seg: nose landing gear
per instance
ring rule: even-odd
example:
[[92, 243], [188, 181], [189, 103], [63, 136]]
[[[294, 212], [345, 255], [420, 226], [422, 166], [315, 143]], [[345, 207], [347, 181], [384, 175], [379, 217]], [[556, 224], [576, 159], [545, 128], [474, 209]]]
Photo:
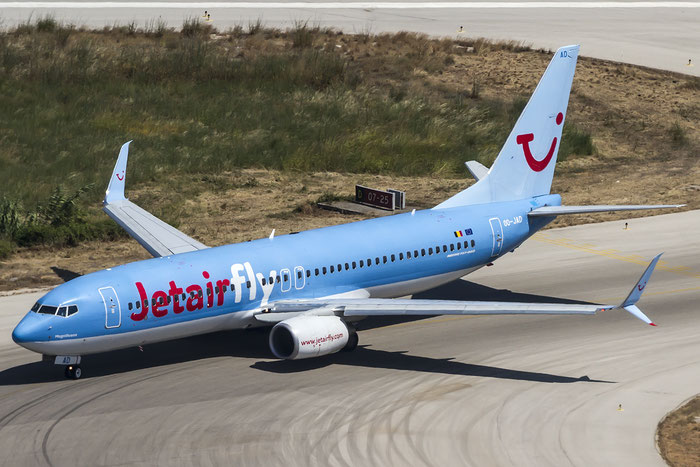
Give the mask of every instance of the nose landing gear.
[[67, 365], [65, 368], [64, 373], [66, 378], [69, 379], [76, 380], [80, 379], [82, 375], [82, 371], [80, 366], [78, 365]]

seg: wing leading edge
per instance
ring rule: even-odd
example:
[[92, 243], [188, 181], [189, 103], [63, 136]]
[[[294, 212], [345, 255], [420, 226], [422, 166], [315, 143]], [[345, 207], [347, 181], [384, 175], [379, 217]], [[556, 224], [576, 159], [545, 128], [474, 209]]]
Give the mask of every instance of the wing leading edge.
[[388, 299], [328, 299], [286, 300], [274, 302], [267, 310], [256, 315], [256, 319], [263, 322], [274, 323], [302, 314], [315, 315], [335, 314], [344, 317], [356, 317], [402, 315], [513, 315], [517, 314], [528, 315], [592, 315], [602, 311], [617, 309], [623, 309], [648, 324], [656, 326], [636, 305], [661, 255], [660, 253], [650, 263], [646, 270], [622, 304], [614, 305], [540, 303], [513, 302], [436, 300]]
[[125, 177], [130, 140], [122, 146], [103, 203], [103, 211], [123, 228], [147, 250], [154, 257], [168, 256], [174, 254], [194, 251], [208, 248], [207, 246], [190, 237], [154, 216], [130, 201], [124, 197]]

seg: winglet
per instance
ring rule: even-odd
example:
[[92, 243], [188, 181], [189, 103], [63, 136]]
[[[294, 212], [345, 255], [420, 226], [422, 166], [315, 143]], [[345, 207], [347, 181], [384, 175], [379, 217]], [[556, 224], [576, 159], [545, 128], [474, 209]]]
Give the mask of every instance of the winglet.
[[635, 285], [627, 297], [619, 307], [624, 309], [637, 318], [652, 326], [657, 326], [635, 305], [641, 296], [652, 274], [655, 267], [663, 253], [660, 253], [652, 260], [645, 271]]
[[125, 181], [125, 176], [127, 164], [129, 146], [132, 141], [128, 141], [122, 145], [121, 149], [110, 180], [105, 196], [103, 204], [106, 205], [113, 202], [125, 199], [124, 193]]

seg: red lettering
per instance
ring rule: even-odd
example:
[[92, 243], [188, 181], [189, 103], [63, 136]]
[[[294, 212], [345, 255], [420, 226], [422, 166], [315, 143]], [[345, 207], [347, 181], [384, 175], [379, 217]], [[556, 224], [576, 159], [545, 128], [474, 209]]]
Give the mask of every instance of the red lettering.
[[[202, 288], [198, 285], [194, 284], [187, 287], [186, 292], [191, 295], [187, 298], [186, 309], [189, 311], [201, 310], [204, 306], [202, 294]], [[192, 292], [194, 292], [194, 297], [191, 296]]]
[[152, 312], [155, 317], [159, 318], [164, 316], [168, 314], [167, 305], [167, 294], [163, 291], [155, 291], [152, 297], [154, 301], [152, 308]]
[[224, 297], [225, 287], [229, 286], [231, 282], [227, 279], [223, 279], [225, 280], [218, 280], [217, 283], [218, 290], [217, 299], [217, 306], [222, 306], [224, 302]]
[[184, 307], [180, 303], [179, 299], [179, 295], [183, 293], [183, 288], [177, 287], [175, 281], [170, 281], [169, 284], [170, 285], [169, 296], [173, 297], [173, 312], [178, 314], [184, 311]]
[[143, 320], [147, 316], [148, 312], [148, 305], [147, 307], [148, 300], [148, 296], [141, 282], [136, 282], [136, 286], [139, 293], [141, 303], [142, 307], [140, 313], [132, 313], [130, 316], [132, 320], [137, 321]]

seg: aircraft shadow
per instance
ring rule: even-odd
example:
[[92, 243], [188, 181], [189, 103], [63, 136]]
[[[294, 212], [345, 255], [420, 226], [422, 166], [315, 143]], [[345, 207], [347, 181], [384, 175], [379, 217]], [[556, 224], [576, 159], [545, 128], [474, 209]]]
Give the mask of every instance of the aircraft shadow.
[[[236, 357], [256, 359], [273, 359], [267, 343], [267, 328], [258, 328], [249, 330], [225, 331], [148, 345], [142, 351], [133, 348], [86, 356], [83, 360], [84, 379], [219, 357]], [[295, 361], [257, 361], [251, 368], [278, 373], [290, 373], [311, 370], [334, 364], [458, 375], [557, 383], [568, 383], [584, 381], [605, 382], [582, 377], [578, 378], [456, 362], [449, 358], [443, 359], [409, 355], [404, 352], [390, 352], [361, 346], [351, 353], [339, 353], [314, 359]], [[571, 303], [582, 303], [560, 298], [518, 293], [503, 289], [496, 289], [466, 281], [455, 282], [415, 295], [414, 298]], [[35, 362], [17, 366], [0, 372], [0, 386], [20, 385], [64, 380], [62, 367], [45, 362]], [[369, 329], [429, 318], [426, 316], [384, 317], [367, 318], [359, 323], [359, 330]]]
[[81, 274], [67, 269], [63, 269], [52, 265], [51, 269], [59, 278], [65, 282], [67, 282], [71, 280], [81, 276]]
[[581, 382], [614, 383], [613, 381], [597, 380], [591, 379], [585, 375], [578, 378], [545, 373], [524, 371], [512, 369], [481, 365], [458, 362], [451, 358], [434, 358], [410, 355], [404, 351], [392, 352], [372, 349], [367, 346], [359, 346], [354, 352], [340, 353], [314, 359], [291, 361], [280, 360], [257, 362], [250, 367], [274, 373], [290, 373], [303, 372], [334, 364], [363, 367], [413, 371], [451, 375], [471, 376], [513, 380], [517, 380], [548, 383], [570, 383]]

